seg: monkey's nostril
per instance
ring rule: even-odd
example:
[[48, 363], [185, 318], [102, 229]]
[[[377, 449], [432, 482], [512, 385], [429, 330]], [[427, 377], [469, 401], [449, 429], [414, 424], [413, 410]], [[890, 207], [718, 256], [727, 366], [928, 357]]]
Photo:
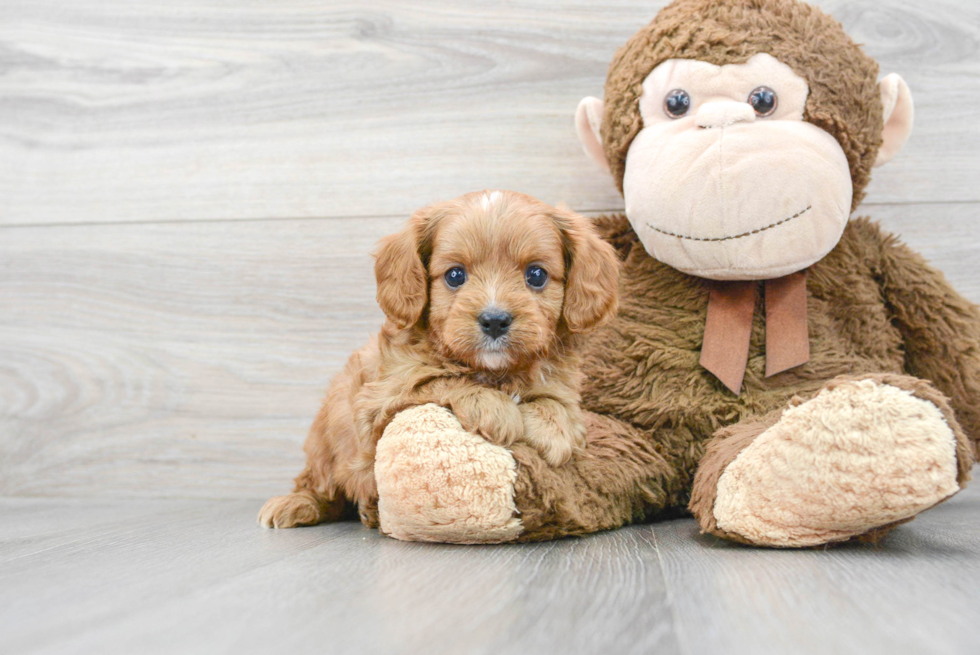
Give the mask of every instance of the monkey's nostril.
[[496, 339], [504, 335], [508, 330], [513, 320], [513, 315], [507, 312], [497, 311], [484, 311], [478, 317], [478, 321], [484, 334]]

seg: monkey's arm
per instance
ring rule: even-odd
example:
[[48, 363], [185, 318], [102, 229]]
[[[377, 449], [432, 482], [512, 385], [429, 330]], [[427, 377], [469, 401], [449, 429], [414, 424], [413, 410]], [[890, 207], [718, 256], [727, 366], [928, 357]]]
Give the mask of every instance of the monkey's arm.
[[975, 459], [980, 441], [980, 310], [954, 290], [942, 273], [930, 266], [923, 257], [889, 235], [882, 235], [881, 282], [884, 297], [893, 321], [900, 331], [905, 345], [905, 369], [908, 374], [931, 381], [949, 398], [958, 419], [974, 445]]

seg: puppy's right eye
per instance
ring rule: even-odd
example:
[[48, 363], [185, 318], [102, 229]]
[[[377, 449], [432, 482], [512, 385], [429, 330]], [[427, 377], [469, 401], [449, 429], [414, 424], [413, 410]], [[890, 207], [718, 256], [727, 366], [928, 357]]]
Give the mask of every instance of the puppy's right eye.
[[465, 270], [461, 267], [453, 267], [446, 272], [444, 276], [446, 283], [450, 288], [455, 289], [463, 285], [467, 279]]
[[548, 274], [541, 266], [535, 265], [530, 265], [525, 272], [525, 278], [528, 285], [535, 289], [541, 290], [548, 281]]

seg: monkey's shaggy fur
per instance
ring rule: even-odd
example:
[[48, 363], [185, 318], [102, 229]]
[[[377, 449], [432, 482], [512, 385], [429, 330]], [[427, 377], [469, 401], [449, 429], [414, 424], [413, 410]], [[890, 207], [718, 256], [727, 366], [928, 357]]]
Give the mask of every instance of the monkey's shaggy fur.
[[683, 512], [691, 499], [695, 472], [701, 464], [703, 527], [712, 530], [713, 483], [741, 448], [723, 455], [709, 471], [702, 460], [707, 442], [717, 435], [716, 450], [730, 437], [747, 431], [749, 441], [776, 420], [791, 403], [811, 398], [839, 377], [879, 378], [938, 404], [957, 439], [958, 482], [965, 483], [975, 459], [980, 427], [980, 313], [919, 256], [865, 218], [851, 220], [837, 248], [808, 271], [808, 303], [811, 356], [808, 364], [765, 379], [765, 313], [756, 310], [743, 392], [737, 397], [697, 363], [704, 329], [709, 282], [679, 272], [647, 255], [623, 215], [600, 219], [600, 229], [622, 255], [619, 316], [590, 338], [584, 369], [587, 382], [582, 394], [589, 424], [588, 457], [574, 460], [575, 473], [549, 467], [528, 448], [513, 449], [519, 466], [515, 495], [525, 529], [521, 539], [531, 540], [586, 533], [668, 513]]

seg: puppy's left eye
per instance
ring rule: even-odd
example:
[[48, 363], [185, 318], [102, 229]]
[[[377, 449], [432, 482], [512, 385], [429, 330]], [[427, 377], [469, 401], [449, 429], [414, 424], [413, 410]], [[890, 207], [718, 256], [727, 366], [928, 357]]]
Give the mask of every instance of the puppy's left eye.
[[450, 288], [455, 289], [461, 286], [466, 282], [466, 273], [464, 268], [456, 266], [450, 269], [445, 273], [444, 278], [447, 284]]
[[541, 266], [535, 265], [530, 265], [525, 272], [525, 278], [528, 285], [536, 289], [540, 289], [544, 287], [548, 280], [548, 274]]

